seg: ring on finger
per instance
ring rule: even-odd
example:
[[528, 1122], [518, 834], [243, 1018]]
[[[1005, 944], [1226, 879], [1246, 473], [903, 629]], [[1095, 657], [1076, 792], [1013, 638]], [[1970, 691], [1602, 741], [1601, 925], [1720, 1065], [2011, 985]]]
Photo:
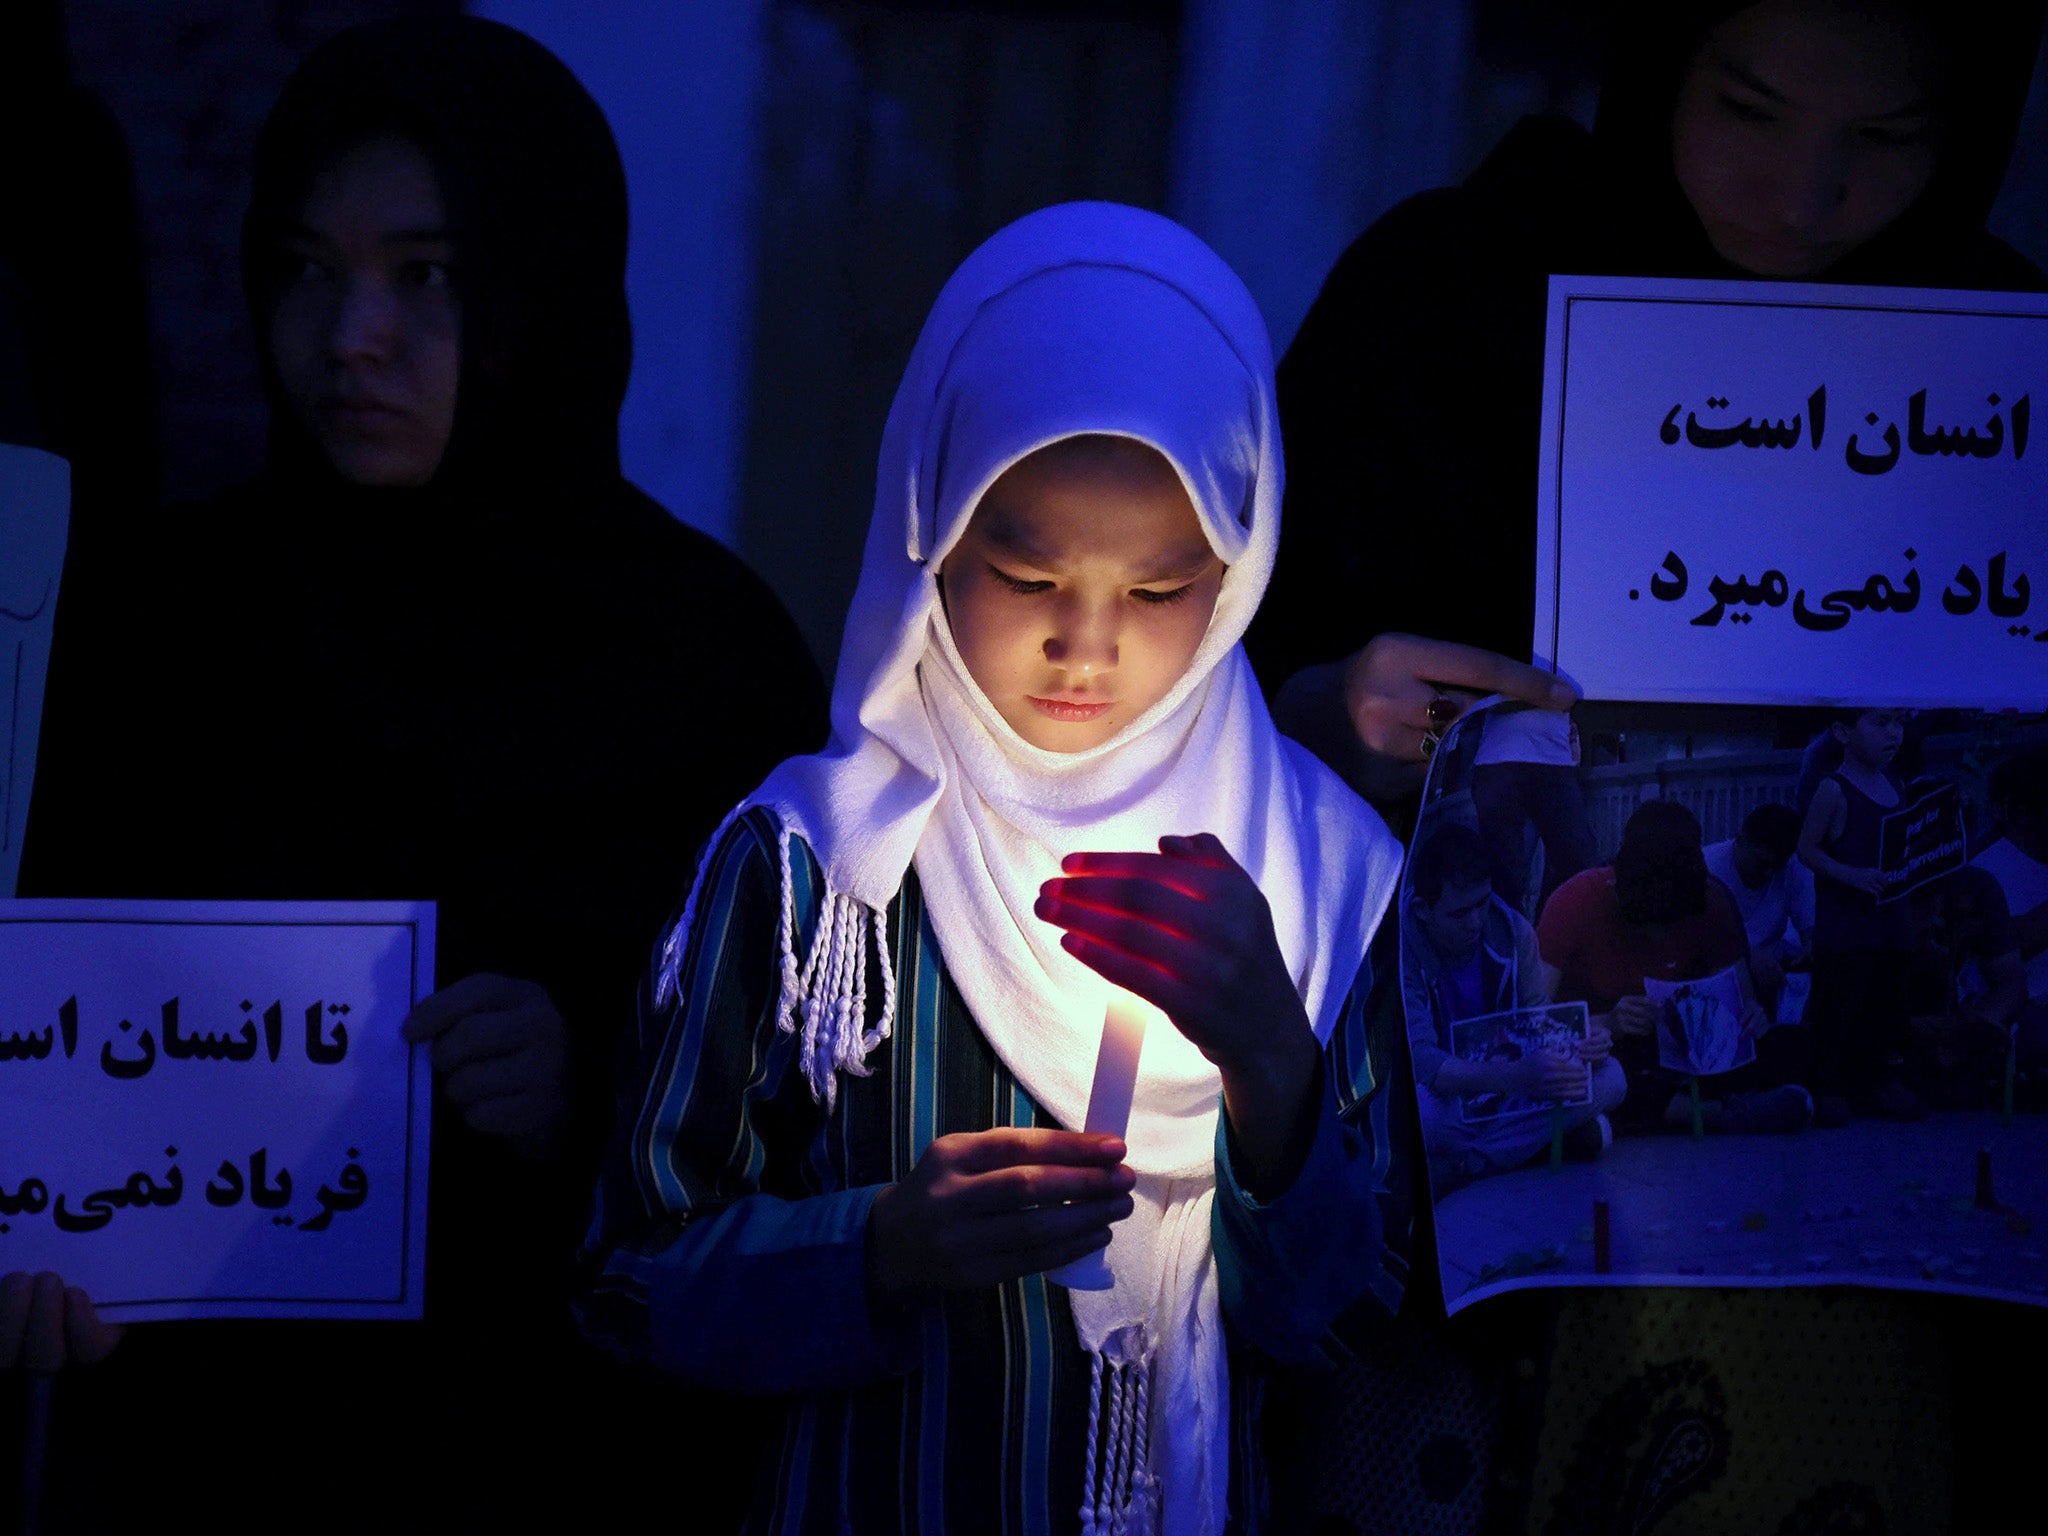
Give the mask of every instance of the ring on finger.
[[1425, 705], [1425, 714], [1431, 733], [1440, 739], [1440, 733], [1447, 729], [1459, 716], [1462, 708], [1457, 701], [1445, 693], [1438, 693]]

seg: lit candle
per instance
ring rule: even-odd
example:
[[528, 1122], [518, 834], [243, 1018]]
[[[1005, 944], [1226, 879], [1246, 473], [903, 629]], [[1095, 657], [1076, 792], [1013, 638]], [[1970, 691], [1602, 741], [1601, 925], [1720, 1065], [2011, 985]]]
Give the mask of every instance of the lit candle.
[[[1127, 1134], [1139, 1062], [1150, 1006], [1120, 988], [1111, 991], [1084, 1126], [1085, 1132], [1122, 1138]], [[1048, 1273], [1048, 1279], [1071, 1289], [1102, 1290], [1113, 1288], [1114, 1280], [1106, 1259], [1106, 1249], [1099, 1249]]]

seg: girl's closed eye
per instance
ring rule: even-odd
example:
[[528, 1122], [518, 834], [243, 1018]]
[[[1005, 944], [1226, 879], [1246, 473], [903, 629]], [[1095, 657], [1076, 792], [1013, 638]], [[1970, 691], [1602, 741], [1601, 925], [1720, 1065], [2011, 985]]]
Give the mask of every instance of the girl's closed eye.
[[1144, 603], [1155, 605], [1171, 604], [1185, 600], [1193, 595], [1196, 583], [1190, 582], [1179, 587], [1165, 591], [1141, 588], [1133, 589], [1131, 596]]
[[1033, 595], [1050, 590], [1054, 584], [1047, 580], [1027, 580], [1013, 576], [990, 563], [987, 568], [1000, 584], [1011, 591], [1023, 595]]
[[1731, 115], [1743, 121], [1753, 123], [1770, 123], [1776, 121], [1776, 116], [1768, 110], [1753, 103], [1744, 101], [1734, 96], [1723, 93], [1718, 98], [1720, 106]]

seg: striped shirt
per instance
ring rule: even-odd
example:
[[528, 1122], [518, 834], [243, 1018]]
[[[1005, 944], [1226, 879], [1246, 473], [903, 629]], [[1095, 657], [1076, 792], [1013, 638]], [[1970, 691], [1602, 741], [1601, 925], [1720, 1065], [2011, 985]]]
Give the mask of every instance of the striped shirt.
[[[799, 1065], [796, 1035], [777, 1031], [778, 822], [758, 808], [737, 819], [710, 854], [676, 993], [657, 1009], [652, 972], [641, 983], [637, 1069], [628, 1084], [586, 1246], [580, 1315], [587, 1334], [616, 1353], [717, 1389], [779, 1395], [787, 1401], [779, 1443], [762, 1459], [748, 1532], [983, 1532], [1025, 1536], [1078, 1530], [1090, 1371], [1064, 1297], [1040, 1276], [953, 1293], [904, 1315], [871, 1315], [865, 1292], [864, 1222], [877, 1189], [906, 1175], [932, 1140], [944, 1134], [1052, 1124], [989, 1048], [944, 966], [913, 870], [891, 904], [888, 927], [899, 984], [897, 1023], [863, 1078], [844, 1078], [832, 1112], [814, 1102]], [[1261, 1359], [1303, 1365], [1345, 1357], [1344, 1331], [1374, 1329], [1396, 1309], [1406, 1277], [1405, 1167], [1395, 1168], [1390, 1075], [1399, 1033], [1398, 988], [1373, 989], [1369, 957], [1325, 1053], [1318, 1125], [1305, 1165], [1284, 1195], [1260, 1203], [1231, 1174], [1229, 1129], [1219, 1122], [1213, 1236], [1231, 1356], [1231, 1529], [1257, 1532], [1264, 1503], [1254, 1439]], [[792, 839], [793, 899], [801, 954], [823, 899], [822, 871], [801, 839]]]

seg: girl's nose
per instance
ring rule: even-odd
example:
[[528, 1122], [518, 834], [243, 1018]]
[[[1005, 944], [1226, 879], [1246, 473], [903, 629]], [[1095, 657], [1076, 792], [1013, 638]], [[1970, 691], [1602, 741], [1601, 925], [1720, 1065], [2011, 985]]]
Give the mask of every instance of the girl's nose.
[[1061, 613], [1053, 630], [1044, 640], [1044, 655], [1050, 663], [1077, 677], [1089, 677], [1114, 668], [1118, 664], [1119, 646], [1113, 617], [1103, 610], [1078, 605]]

